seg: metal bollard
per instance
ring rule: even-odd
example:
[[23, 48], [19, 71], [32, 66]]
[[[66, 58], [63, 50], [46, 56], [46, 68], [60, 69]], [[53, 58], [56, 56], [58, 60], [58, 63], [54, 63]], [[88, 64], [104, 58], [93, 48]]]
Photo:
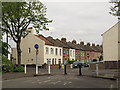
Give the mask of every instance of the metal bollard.
[[98, 64], [96, 64], [96, 75], [98, 76], [99, 75], [98, 68]]
[[26, 75], [26, 63], [25, 65], [25, 68], [24, 69]]
[[82, 74], [81, 70], [82, 66], [80, 62], [79, 65], [79, 76], [83, 75]]
[[67, 75], [66, 69], [66, 65], [64, 65], [64, 75]]

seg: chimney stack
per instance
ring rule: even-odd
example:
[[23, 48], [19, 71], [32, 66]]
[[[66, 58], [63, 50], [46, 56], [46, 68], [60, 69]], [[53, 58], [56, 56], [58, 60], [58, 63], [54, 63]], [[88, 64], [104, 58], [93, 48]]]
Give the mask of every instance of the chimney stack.
[[92, 43], [92, 46], [95, 46], [95, 43]]
[[72, 44], [76, 44], [76, 40], [74, 40], [73, 39]]
[[88, 41], [87, 46], [90, 46], [90, 43]]
[[66, 42], [66, 38], [62, 38], [61, 41]]
[[53, 39], [53, 37], [49, 36], [46, 38]]
[[29, 33], [34, 34], [34, 31], [32, 27], [29, 27], [28, 30], [32, 32]]
[[82, 41], [81, 40], [80, 45], [84, 45], [84, 42]]
[[99, 47], [99, 44], [96, 45]]

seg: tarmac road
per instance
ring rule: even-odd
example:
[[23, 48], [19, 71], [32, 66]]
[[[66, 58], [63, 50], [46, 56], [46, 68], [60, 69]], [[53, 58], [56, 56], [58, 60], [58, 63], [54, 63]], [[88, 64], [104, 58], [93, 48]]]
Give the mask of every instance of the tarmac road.
[[116, 88], [117, 86], [116, 81], [114, 80], [105, 79], [99, 78], [95, 78], [84, 76], [79, 76], [76, 74], [75, 73], [75, 72], [68, 73], [67, 75], [61, 74], [55, 74], [55, 71], [54, 74], [51, 76], [44, 76], [30, 77], [26, 77], [14, 79], [7, 80], [3, 80], [2, 84], [3, 88]]

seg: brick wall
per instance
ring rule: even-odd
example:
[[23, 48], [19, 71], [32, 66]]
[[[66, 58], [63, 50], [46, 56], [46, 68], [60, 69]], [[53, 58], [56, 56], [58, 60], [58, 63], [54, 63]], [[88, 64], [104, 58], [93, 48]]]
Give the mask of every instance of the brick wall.
[[[96, 63], [91, 63], [90, 66], [91, 71], [92, 70], [96, 70]], [[98, 63], [98, 68], [101, 69], [106, 69], [104, 67], [104, 63]]]

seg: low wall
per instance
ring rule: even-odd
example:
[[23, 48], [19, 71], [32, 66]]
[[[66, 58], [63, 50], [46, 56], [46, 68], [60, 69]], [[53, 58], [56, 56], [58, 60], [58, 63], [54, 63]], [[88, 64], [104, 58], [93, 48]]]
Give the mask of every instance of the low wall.
[[[98, 68], [101, 69], [119, 69], [120, 71], [120, 59], [117, 63], [117, 61], [106, 61], [103, 63], [98, 63]], [[96, 68], [96, 63], [91, 63], [90, 65], [90, 69], [95, 70]]]
[[[96, 63], [91, 63], [90, 65], [90, 69], [93, 70], [97, 69], [96, 68]], [[98, 68], [101, 69], [105, 69], [104, 64], [105, 63], [98, 63]]]

